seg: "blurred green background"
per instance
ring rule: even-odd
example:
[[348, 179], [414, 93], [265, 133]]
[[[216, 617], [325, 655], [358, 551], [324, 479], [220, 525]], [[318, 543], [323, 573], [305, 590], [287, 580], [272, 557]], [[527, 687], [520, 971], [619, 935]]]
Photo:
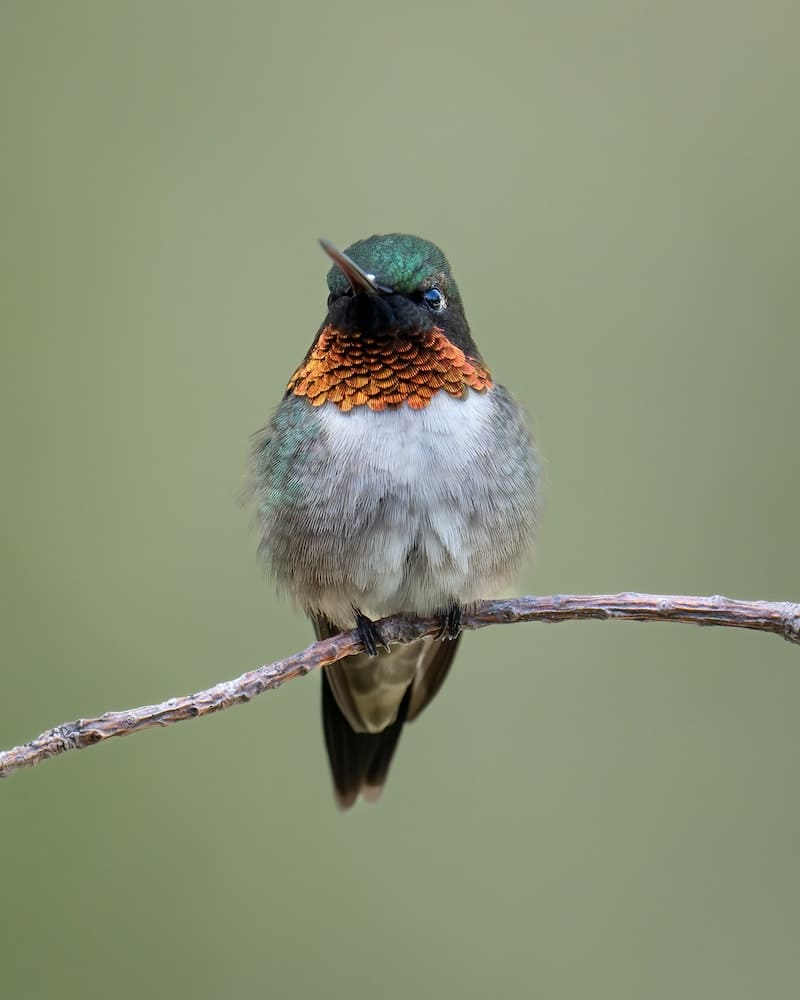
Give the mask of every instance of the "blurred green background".
[[[4, 0], [0, 13], [0, 95], [3, 104], [2, 505], [2, 747], [22, 742], [55, 723], [196, 690], [307, 645], [310, 626], [276, 597], [254, 557], [256, 541], [240, 503], [249, 434], [265, 421], [324, 315], [326, 260], [314, 240], [323, 234], [341, 245], [378, 231], [413, 231], [439, 242], [451, 258], [477, 339], [497, 378], [510, 385], [534, 418], [546, 470], [539, 550], [519, 592], [659, 591], [800, 600], [798, 518], [800, 142], [797, 4], [623, 2], [375, 5]], [[297, 681], [243, 709], [52, 761], [1, 784], [0, 993], [11, 1000], [59, 996], [327, 997], [794, 998], [800, 988], [799, 651], [773, 637], [671, 626], [582, 623], [498, 628], [470, 636], [441, 698], [405, 733], [384, 799], [341, 816], [333, 806], [318, 717], [319, 678]]]

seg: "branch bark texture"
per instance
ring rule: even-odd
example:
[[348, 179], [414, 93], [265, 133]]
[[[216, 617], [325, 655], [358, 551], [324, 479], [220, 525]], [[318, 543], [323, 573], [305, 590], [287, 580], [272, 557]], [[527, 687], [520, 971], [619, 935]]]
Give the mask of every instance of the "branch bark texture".
[[[173, 698], [158, 704], [107, 713], [98, 718], [81, 719], [54, 727], [25, 744], [0, 753], [0, 778], [70, 750], [87, 748], [109, 739], [218, 712], [233, 705], [247, 702], [257, 695], [363, 649], [356, 630], [319, 641], [307, 649], [194, 694]], [[496, 624], [536, 621], [550, 623], [588, 619], [689, 623], [699, 625], [750, 629], [778, 635], [800, 646], [800, 603], [736, 601], [723, 597], [670, 596], [624, 593], [615, 595], [525, 597], [484, 602], [462, 619], [464, 629], [473, 630]], [[439, 618], [409, 620], [393, 616], [377, 623], [388, 644], [405, 643], [440, 632], [441, 622]]]

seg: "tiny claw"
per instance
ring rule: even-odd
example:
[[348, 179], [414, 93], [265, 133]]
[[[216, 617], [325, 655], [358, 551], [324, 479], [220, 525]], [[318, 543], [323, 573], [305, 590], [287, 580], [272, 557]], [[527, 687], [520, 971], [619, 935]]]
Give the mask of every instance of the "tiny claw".
[[462, 609], [457, 603], [453, 603], [446, 611], [442, 613], [442, 627], [436, 638], [442, 640], [454, 640], [458, 637], [462, 630]]
[[356, 628], [367, 653], [371, 657], [378, 655], [379, 646], [389, 652], [389, 647], [382, 634], [374, 622], [366, 616], [361, 613], [358, 609], [354, 609]]

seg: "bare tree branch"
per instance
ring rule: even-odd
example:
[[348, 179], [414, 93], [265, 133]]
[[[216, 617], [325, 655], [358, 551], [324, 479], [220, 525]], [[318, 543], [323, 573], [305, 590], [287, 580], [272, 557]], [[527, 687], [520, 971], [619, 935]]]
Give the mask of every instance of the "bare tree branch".
[[[363, 649], [356, 630], [319, 641], [303, 651], [197, 693], [146, 706], [105, 714], [99, 718], [82, 719], [47, 730], [31, 742], [0, 753], [0, 778], [70, 750], [86, 748], [112, 738], [207, 715], [250, 700], [257, 695]], [[615, 595], [528, 597], [482, 602], [473, 613], [463, 615], [463, 628], [472, 630], [495, 624], [534, 621], [549, 623], [585, 619], [673, 622], [748, 629], [774, 633], [795, 644], [800, 644], [800, 603], [735, 601], [724, 597], [667, 596], [627, 593]], [[380, 631], [388, 643], [407, 643], [424, 636], [439, 634], [441, 619], [410, 620], [392, 616], [379, 622]]]

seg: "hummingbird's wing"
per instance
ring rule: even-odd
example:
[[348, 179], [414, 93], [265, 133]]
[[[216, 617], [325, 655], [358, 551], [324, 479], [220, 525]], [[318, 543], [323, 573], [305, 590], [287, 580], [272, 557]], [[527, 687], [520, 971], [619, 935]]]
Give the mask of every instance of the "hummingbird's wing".
[[[322, 707], [324, 735], [338, 802], [343, 809], [351, 806], [360, 792], [368, 801], [377, 798], [385, 782], [404, 722], [416, 717], [433, 698], [445, 679], [458, 645], [458, 640], [440, 641], [428, 637], [370, 658], [365, 654], [354, 654], [324, 668], [322, 682]], [[339, 633], [339, 629], [323, 617], [312, 617], [318, 639]], [[372, 716], [368, 727], [364, 720], [364, 712], [377, 710], [386, 720]], [[381, 685], [381, 675], [398, 678], [398, 683]], [[374, 675], [375, 691], [369, 691]]]
[[427, 638], [420, 641], [429, 645], [421, 659], [412, 687], [412, 693], [406, 721], [413, 721], [427, 706], [438, 692], [447, 676], [461, 640], [462, 632], [454, 638], [442, 640]]

